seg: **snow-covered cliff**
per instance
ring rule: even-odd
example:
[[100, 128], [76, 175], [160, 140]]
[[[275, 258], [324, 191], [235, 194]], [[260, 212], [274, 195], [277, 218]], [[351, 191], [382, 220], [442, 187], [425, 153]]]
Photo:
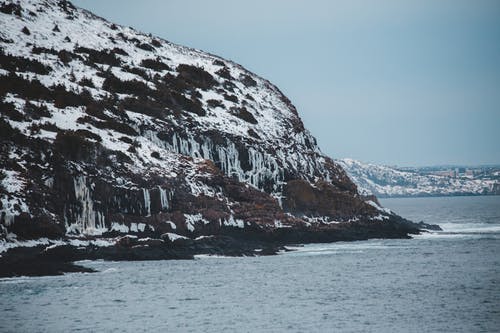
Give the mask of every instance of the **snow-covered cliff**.
[[319, 150], [315, 140], [305, 128], [294, 106], [274, 85], [237, 64], [209, 54], [182, 46], [114, 24], [61, 0], [1, 1], [0, 8], [0, 111], [1, 226], [4, 237], [16, 235], [20, 238], [87, 236], [110, 237], [128, 233], [155, 236], [178, 234], [190, 238], [217, 233], [226, 228], [273, 229], [291, 227], [331, 228], [332, 223], [388, 221], [400, 218], [370, 202], [365, 202], [342, 168]]

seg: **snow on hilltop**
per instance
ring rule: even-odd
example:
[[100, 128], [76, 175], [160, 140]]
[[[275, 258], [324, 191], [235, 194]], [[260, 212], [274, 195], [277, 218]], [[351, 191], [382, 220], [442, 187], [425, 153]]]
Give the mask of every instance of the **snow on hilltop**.
[[[21, 76], [29, 80], [37, 80], [43, 87], [54, 87], [79, 94], [89, 94], [92, 99], [99, 100], [114, 98], [113, 104], [121, 103], [129, 129], [122, 129], [118, 135], [94, 120], [95, 116], [77, 104], [58, 107], [58, 101], [40, 103], [35, 106], [46, 108], [50, 116], [27, 119], [10, 119], [10, 125], [23, 131], [31, 130], [31, 137], [47, 140], [55, 140], [56, 130], [49, 130], [50, 125], [65, 130], [88, 130], [101, 138], [101, 144], [107, 148], [122, 152], [134, 160], [133, 166], [141, 168], [154, 163], [164, 170], [175, 169], [175, 157], [169, 156], [174, 152], [197, 158], [216, 160], [223, 171], [262, 190], [268, 181], [275, 183], [271, 192], [279, 199], [281, 193], [280, 183], [284, 181], [286, 169], [315, 181], [318, 177], [333, 178], [343, 177], [340, 169], [329, 171], [313, 137], [304, 127], [295, 109], [284, 95], [273, 85], [236, 64], [200, 51], [181, 46], [105, 21], [86, 11], [72, 7], [69, 2], [28, 0], [17, 9], [13, 1], [4, 7], [2, 18], [1, 45], [6, 55], [34, 60], [33, 70], [24, 70], [17, 65], [16, 73], [23, 72]], [[19, 110], [26, 109], [26, 97], [7, 90], [3, 101]], [[228, 140], [254, 144], [247, 152], [247, 166], [242, 164], [238, 145]], [[130, 154], [128, 140], [139, 141], [139, 154]], [[149, 156], [152, 151], [162, 151], [164, 158], [164, 164]], [[112, 111], [106, 110], [101, 117], [116, 118]], [[225, 138], [213, 138], [213, 132], [222, 132]], [[5, 68], [1, 74], [7, 75], [9, 69]], [[163, 112], [166, 105], [171, 112]], [[142, 137], [134, 136], [139, 131]], [[4, 15], [10, 10], [12, 15]]]
[[377, 223], [401, 219], [363, 199], [342, 168], [319, 150], [316, 141], [304, 127], [294, 106], [274, 85], [237, 64], [201, 51], [188, 48], [109, 22], [63, 0], [0, 1], [0, 138], [0, 237], [14, 234], [29, 239], [40, 237], [65, 237], [69, 235], [141, 234], [158, 237], [174, 233], [188, 238], [214, 234], [225, 228], [279, 228], [304, 225], [328, 228], [339, 222]]
[[381, 197], [431, 196], [466, 195], [472, 195], [495, 194], [500, 192], [500, 182], [496, 179], [476, 179], [469, 177], [452, 177], [443, 175], [431, 174], [424, 174], [421, 172], [399, 170], [391, 167], [365, 163], [352, 159], [347, 158], [336, 160], [346, 171], [357, 186], [359, 191], [366, 195], [375, 195]]

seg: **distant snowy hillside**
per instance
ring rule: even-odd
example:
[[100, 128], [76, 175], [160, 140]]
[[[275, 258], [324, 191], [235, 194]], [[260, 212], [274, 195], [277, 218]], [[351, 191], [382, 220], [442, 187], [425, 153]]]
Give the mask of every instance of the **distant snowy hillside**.
[[357, 186], [359, 191], [364, 194], [373, 194], [379, 197], [431, 196], [470, 195], [499, 194], [500, 188], [499, 180], [485, 179], [473, 179], [469, 177], [453, 177], [438, 175], [421, 174], [416, 172], [404, 171], [390, 167], [364, 163], [351, 159], [342, 159], [335, 161], [343, 167]]

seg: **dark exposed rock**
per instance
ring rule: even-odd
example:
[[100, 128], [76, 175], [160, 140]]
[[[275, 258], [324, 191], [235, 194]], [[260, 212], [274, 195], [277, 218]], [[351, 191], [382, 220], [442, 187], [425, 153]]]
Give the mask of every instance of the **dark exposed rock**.
[[96, 151], [95, 148], [95, 144], [87, 139], [85, 133], [82, 132], [68, 131], [58, 133], [54, 142], [54, 152], [60, 156], [62, 160], [67, 160], [89, 162], [95, 160]]
[[150, 51], [154, 51], [155, 47], [147, 43], [137, 43], [136, 46], [137, 47], [143, 50]]
[[373, 207], [367, 207], [365, 201], [358, 197], [352, 197], [352, 194], [342, 189], [337, 188], [331, 184], [323, 181], [317, 182], [314, 186], [303, 180], [292, 180], [287, 182], [284, 191], [285, 199], [283, 203], [284, 209], [297, 215], [318, 216], [331, 216], [333, 219], [343, 221], [348, 220], [353, 216], [363, 213], [376, 214], [377, 210]]
[[208, 106], [213, 108], [218, 107], [219, 107], [223, 108], [224, 106], [222, 102], [223, 101], [211, 99], [207, 101]]
[[136, 80], [129, 80], [123, 81], [111, 74], [108, 74], [104, 82], [103, 83], [102, 88], [110, 92], [126, 94], [140, 95], [149, 93], [150, 89], [146, 84], [140, 81]]
[[235, 95], [227, 94], [223, 94], [223, 96], [225, 100], [230, 101], [234, 103], [238, 103], [238, 99]]
[[212, 87], [217, 84], [217, 83], [211, 74], [206, 71], [202, 68], [190, 65], [181, 64], [177, 67], [178, 77], [183, 79], [195, 86], [203, 89], [207, 89]]
[[119, 66], [121, 63], [120, 59], [115, 55], [119, 53], [114, 50], [96, 50], [84, 47], [78, 47], [73, 51], [78, 54], [82, 54], [86, 55], [86, 62], [92, 65], [97, 64], [95, 63], [102, 64], [106, 64], [112, 66]]
[[141, 61], [141, 66], [156, 70], [157, 71], [170, 70], [170, 67], [160, 60], [156, 59], [145, 59]]
[[224, 67], [220, 69], [215, 73], [218, 75], [223, 78], [230, 80], [231, 80], [235, 79], [231, 76], [229, 69], [226, 67]]
[[19, 248], [11, 249], [0, 258], [0, 277], [29, 276], [61, 275], [65, 273], [76, 272], [87, 272], [85, 273], [95, 272], [92, 269], [78, 265], [73, 264], [71, 261], [67, 261], [65, 257], [53, 258], [53, 260], [47, 260], [41, 259], [41, 254], [43, 250], [43, 247], [21, 247]]
[[7, 14], [13, 14], [20, 17], [22, 16], [22, 8], [20, 4], [12, 2], [13, 3], [1, 3], [0, 6], [0, 12]]
[[282, 250], [286, 250], [286, 245], [302, 243], [321, 243], [337, 241], [343, 241], [364, 240], [372, 238], [408, 238], [408, 233], [418, 233], [419, 229], [411, 224], [402, 224], [398, 221], [365, 223], [361, 222], [324, 225], [318, 225], [312, 228], [303, 226], [296, 228], [281, 228], [270, 230], [255, 228], [244, 230], [237, 228], [225, 228], [217, 235], [196, 239], [182, 238], [171, 240], [166, 235], [155, 239], [143, 239], [127, 236], [117, 239], [115, 245], [100, 247], [95, 246], [77, 247], [70, 245], [65, 245], [45, 247], [19, 248], [12, 249], [4, 253], [0, 259], [0, 277], [48, 275], [57, 275], [67, 272], [90, 272], [94, 270], [72, 264], [72, 262], [86, 259], [95, 260], [99, 259], [120, 261], [125, 260], [133, 260], [192, 259], [194, 255], [200, 254], [211, 255], [236, 256], [274, 255]]
[[244, 74], [240, 77], [241, 82], [247, 87], [254, 87], [258, 84], [257, 83], [251, 76]]
[[48, 74], [52, 69], [48, 66], [43, 64], [37, 60], [5, 54], [0, 49], [0, 67], [8, 71], [13, 72], [19, 71], [22, 72], [32, 72], [43, 75]]
[[255, 118], [252, 113], [251, 113], [244, 107], [239, 108], [235, 107], [232, 107], [230, 110], [231, 113], [236, 116], [240, 118], [249, 123], [253, 124], [257, 124], [258, 122]]
[[419, 222], [415, 224], [419, 229], [429, 230], [438, 231], [442, 231], [442, 229], [439, 225], [433, 224], [425, 223], [422, 221]]
[[36, 239], [45, 237], [55, 239], [59, 238], [64, 237], [65, 231], [63, 227], [55, 223], [50, 219], [46, 216], [42, 215], [37, 218], [30, 218], [28, 214], [22, 213], [16, 218], [16, 222], [8, 229], [17, 235], [19, 239]]

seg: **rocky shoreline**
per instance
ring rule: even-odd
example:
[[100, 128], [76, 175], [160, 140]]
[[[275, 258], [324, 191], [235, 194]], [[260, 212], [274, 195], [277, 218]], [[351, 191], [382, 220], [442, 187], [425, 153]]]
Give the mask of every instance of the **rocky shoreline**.
[[[173, 44], [160, 38], [111, 23], [65, 1], [53, 0], [26, 0], [0, 5], [0, 21], [3, 29], [0, 41], [0, 65], [5, 83], [0, 88], [0, 152], [0, 276], [49, 275], [89, 270], [72, 263], [81, 260], [142, 260], [189, 259], [198, 254], [233, 256], [275, 254], [287, 245], [294, 244], [360, 240], [372, 238], [408, 238], [426, 227], [411, 222], [380, 206], [376, 198], [363, 196], [340, 165], [322, 153], [314, 137], [305, 127], [295, 106], [275, 85], [233, 62], [205, 52]], [[89, 31], [99, 31], [85, 39]]]
[[170, 237], [150, 238], [140, 238], [134, 235], [127, 235], [114, 238], [114, 245], [106, 246], [89, 245], [85, 246], [72, 245], [61, 240], [53, 245], [41, 245], [30, 247], [20, 247], [12, 248], [1, 254], [0, 261], [0, 277], [60, 275], [65, 273], [78, 272], [96, 272], [92, 269], [73, 263], [82, 260], [104, 260], [123, 261], [193, 259], [195, 255], [248, 256], [275, 255], [279, 252], [288, 250], [286, 246], [309, 243], [326, 243], [340, 241], [356, 241], [377, 238], [397, 238], [401, 239], [410, 238], [412, 234], [418, 234], [428, 229], [437, 229], [438, 225], [417, 224], [404, 220], [398, 221], [368, 222], [370, 223], [355, 222], [313, 226], [300, 228], [285, 228], [244, 230], [237, 228], [224, 228], [220, 234], [216, 235], [199, 237], [195, 239], [180, 237], [171, 241]]

